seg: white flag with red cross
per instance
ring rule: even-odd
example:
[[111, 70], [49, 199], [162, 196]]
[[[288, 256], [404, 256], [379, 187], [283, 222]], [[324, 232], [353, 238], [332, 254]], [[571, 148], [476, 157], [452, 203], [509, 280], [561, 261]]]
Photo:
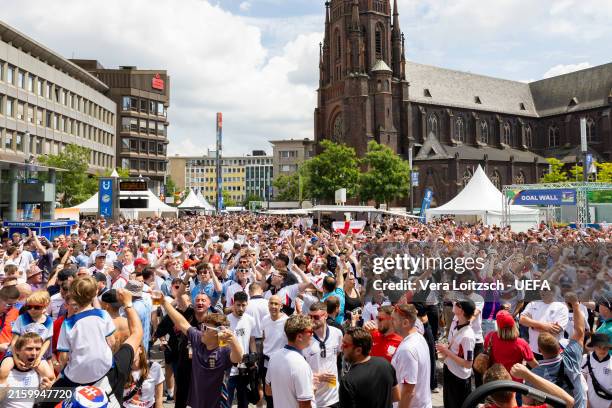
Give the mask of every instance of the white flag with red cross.
[[347, 235], [349, 231], [354, 235], [357, 235], [362, 233], [366, 225], [366, 221], [337, 221], [332, 223], [332, 227], [335, 232], [340, 233], [344, 235]]

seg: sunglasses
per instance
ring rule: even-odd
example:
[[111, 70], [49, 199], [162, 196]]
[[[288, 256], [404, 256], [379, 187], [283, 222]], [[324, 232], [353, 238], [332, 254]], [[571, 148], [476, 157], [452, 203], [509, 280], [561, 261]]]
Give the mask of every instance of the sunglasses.
[[319, 346], [321, 351], [320, 352], [320, 357], [322, 358], [326, 358], [326, 351], [325, 342], [319, 341]]
[[378, 316], [377, 319], [377, 321], [381, 322], [384, 321], [389, 320], [392, 318], [383, 316]]
[[31, 310], [43, 310], [47, 307], [44, 305], [27, 305], [27, 307]]
[[314, 331], [313, 329], [306, 329], [301, 332], [301, 333], [309, 335], [311, 335], [315, 332]]
[[309, 317], [314, 320], [319, 320], [324, 316], [321, 314], [322, 315], [318, 314], [309, 314]]
[[202, 331], [211, 331], [220, 332], [221, 330], [220, 328], [211, 326], [204, 324], [202, 324], [201, 327]]

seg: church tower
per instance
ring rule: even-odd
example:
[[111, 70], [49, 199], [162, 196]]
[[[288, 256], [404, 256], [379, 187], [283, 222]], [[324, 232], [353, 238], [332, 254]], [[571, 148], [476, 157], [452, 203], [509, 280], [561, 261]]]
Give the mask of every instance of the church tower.
[[396, 0], [391, 8], [390, 0], [333, 0], [325, 2], [325, 36], [320, 48], [318, 103], [315, 112], [315, 138], [317, 142], [326, 139], [347, 144], [355, 148], [360, 157], [366, 152], [368, 142], [372, 140], [387, 145], [400, 154], [405, 154], [408, 141], [407, 124], [408, 84], [405, 79], [405, 63], [403, 39], [399, 24], [399, 14]]

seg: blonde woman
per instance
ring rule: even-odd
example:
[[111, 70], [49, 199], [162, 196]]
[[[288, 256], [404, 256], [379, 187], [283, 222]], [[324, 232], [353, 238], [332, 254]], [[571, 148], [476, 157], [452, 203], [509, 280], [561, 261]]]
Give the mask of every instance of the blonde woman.
[[163, 385], [165, 380], [163, 371], [160, 364], [156, 362], [149, 362], [145, 351], [142, 344], [135, 352], [132, 364], [132, 371], [125, 385], [123, 406], [127, 408], [148, 408], [152, 407], [159, 408], [163, 408]]

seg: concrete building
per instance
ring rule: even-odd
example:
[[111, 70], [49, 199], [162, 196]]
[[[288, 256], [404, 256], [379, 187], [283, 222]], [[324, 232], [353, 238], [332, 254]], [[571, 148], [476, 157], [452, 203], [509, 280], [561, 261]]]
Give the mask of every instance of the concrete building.
[[[265, 193], [271, 184], [273, 171], [272, 166], [272, 157], [267, 155], [262, 151], [253, 151], [253, 155], [222, 157], [223, 189], [227, 191], [230, 199], [240, 204], [251, 194], [258, 195], [262, 200], [266, 200]], [[169, 174], [179, 190], [190, 188], [196, 191], [201, 191], [202, 195], [213, 205], [216, 201], [216, 160], [214, 151], [210, 150], [203, 156], [177, 156], [169, 157]]]
[[[286, 140], [276, 140], [270, 141], [273, 147], [273, 170], [274, 178], [284, 175], [290, 175], [296, 172], [301, 164], [305, 161], [313, 157], [315, 153], [315, 142], [310, 139], [288, 139]], [[273, 197], [277, 194], [276, 188], [273, 190]]]
[[167, 113], [170, 97], [170, 78], [165, 70], [144, 70], [131, 66], [123, 66], [118, 69], [106, 69], [97, 60], [70, 60], [89, 72], [109, 87], [107, 94], [117, 105], [116, 133], [118, 137], [116, 148], [117, 166], [129, 170], [131, 176], [137, 176], [141, 175], [150, 179], [149, 188], [158, 195], [164, 182], [167, 169], [167, 146], [168, 142], [167, 131], [169, 124]]
[[0, 159], [21, 162], [33, 155], [58, 154], [70, 143], [91, 148], [90, 171], [100, 172], [115, 165], [116, 127], [116, 104], [107, 95], [109, 87], [86, 71], [39, 43], [0, 21]]

